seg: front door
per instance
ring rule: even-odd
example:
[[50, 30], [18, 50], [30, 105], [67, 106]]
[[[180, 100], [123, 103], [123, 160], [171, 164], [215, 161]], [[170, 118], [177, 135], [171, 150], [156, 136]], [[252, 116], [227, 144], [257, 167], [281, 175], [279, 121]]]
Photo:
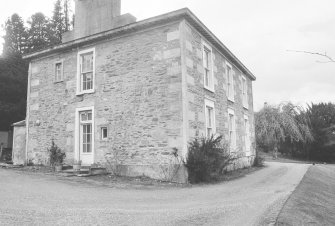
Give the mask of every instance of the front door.
[[80, 119], [79, 128], [79, 157], [82, 162], [83, 165], [89, 165], [93, 164], [93, 134], [93, 117], [92, 110], [89, 110], [85, 111], [81, 111], [79, 114], [79, 121]]

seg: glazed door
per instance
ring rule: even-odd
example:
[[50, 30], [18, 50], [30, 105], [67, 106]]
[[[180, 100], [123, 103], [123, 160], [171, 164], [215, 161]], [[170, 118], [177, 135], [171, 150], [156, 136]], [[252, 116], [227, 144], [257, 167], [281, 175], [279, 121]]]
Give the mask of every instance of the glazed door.
[[88, 110], [90, 111], [86, 111], [80, 112], [80, 116], [79, 141], [79, 147], [80, 161], [81, 159], [83, 165], [89, 165], [93, 164], [93, 128], [92, 111]]

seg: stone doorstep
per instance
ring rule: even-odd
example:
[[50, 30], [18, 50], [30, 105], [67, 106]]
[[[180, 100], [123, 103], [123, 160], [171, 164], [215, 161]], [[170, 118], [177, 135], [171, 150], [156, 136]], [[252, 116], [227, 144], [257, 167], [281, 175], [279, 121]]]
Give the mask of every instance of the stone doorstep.
[[78, 171], [73, 170], [73, 168], [67, 167], [61, 172], [64, 176], [69, 177], [71, 176], [86, 177], [98, 175], [103, 175], [107, 174], [107, 172], [106, 168], [102, 168], [87, 166], [82, 166], [80, 170]]

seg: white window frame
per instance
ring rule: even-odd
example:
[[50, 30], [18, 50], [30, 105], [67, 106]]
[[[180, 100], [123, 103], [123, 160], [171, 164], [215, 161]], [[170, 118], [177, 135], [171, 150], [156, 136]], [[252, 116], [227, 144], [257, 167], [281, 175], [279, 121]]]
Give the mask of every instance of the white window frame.
[[[64, 67], [63, 60], [59, 61], [58, 61], [54, 63], [54, 83], [63, 82], [64, 80]], [[60, 64], [61, 66], [60, 72], [60, 76], [58, 76], [57, 71], [57, 65]]]
[[[101, 126], [101, 140], [105, 140], [104, 141], [108, 139], [108, 130], [107, 126], [103, 126], [102, 128]], [[107, 134], [106, 133], [106, 137], [104, 137], [104, 135], [103, 131], [104, 131], [105, 129]]]
[[[202, 50], [203, 66], [204, 70], [203, 68], [204, 84], [204, 88], [212, 92], [215, 92], [214, 87], [214, 72], [213, 68], [214, 68], [213, 54], [212, 47], [203, 40], [202, 41]], [[210, 55], [209, 64], [210, 62], [209, 68], [206, 68], [205, 57], [205, 51], [208, 50], [210, 54]], [[209, 72], [209, 83], [207, 87], [206, 83], [206, 70], [210, 71]]]
[[242, 91], [243, 107], [247, 109], [248, 109], [248, 85], [246, 77], [243, 74], [242, 76]]
[[251, 148], [250, 131], [250, 124], [249, 117], [246, 115], [244, 115], [244, 121], [243, 121], [245, 132], [245, 152], [247, 157], [249, 157], [251, 154]]
[[[228, 111], [228, 140], [230, 148], [230, 152], [235, 152], [236, 150], [237, 143], [236, 141], [237, 137], [236, 130], [236, 117], [235, 112], [234, 110], [229, 108]], [[230, 116], [233, 115], [232, 129], [231, 127], [230, 129]], [[231, 130], [233, 135], [232, 142], [233, 143], [229, 142], [232, 140], [230, 138]]]
[[89, 106], [91, 107], [86, 107], [76, 108], [75, 113], [75, 160], [80, 160], [80, 118], [80, 113], [84, 111], [91, 111], [92, 113], [92, 154], [93, 162], [94, 164], [95, 148], [95, 115], [94, 106]]
[[[229, 100], [233, 102], [235, 101], [234, 96], [235, 96], [234, 83], [234, 73], [232, 65], [228, 62], [226, 60], [226, 66], [227, 82], [227, 96], [228, 100]], [[230, 73], [228, 73], [228, 66], [230, 69]]]
[[[91, 48], [81, 51], [79, 51], [77, 57], [77, 91], [76, 95], [79, 95], [93, 93], [95, 92], [95, 74], [96, 69], [95, 62], [96, 61], [95, 48]], [[93, 70], [92, 75], [93, 79], [92, 85], [92, 89], [86, 90], [82, 90], [81, 77], [81, 59], [82, 61], [81, 55], [83, 55], [89, 53], [92, 52], [93, 54]]]
[[[206, 99], [205, 100], [204, 112], [205, 114], [205, 123], [206, 137], [209, 137], [211, 134], [208, 134], [208, 128], [210, 128], [212, 129], [212, 133], [214, 136], [216, 133], [216, 127], [215, 110], [215, 105], [214, 101]], [[208, 114], [207, 107], [209, 107], [213, 109], [212, 116], [213, 116], [212, 121], [213, 121], [212, 124], [213, 124], [212, 127], [209, 127], [208, 122]]]

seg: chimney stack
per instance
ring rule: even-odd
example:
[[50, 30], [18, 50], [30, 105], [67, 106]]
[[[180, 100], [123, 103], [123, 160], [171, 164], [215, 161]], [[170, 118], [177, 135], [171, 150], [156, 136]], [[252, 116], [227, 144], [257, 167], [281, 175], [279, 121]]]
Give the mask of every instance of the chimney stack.
[[131, 23], [136, 22], [136, 18], [130, 14], [121, 15], [121, 0], [75, 0], [75, 21], [74, 30], [63, 34], [63, 42], [71, 41], [77, 39], [95, 34], [115, 28], [123, 26]]

